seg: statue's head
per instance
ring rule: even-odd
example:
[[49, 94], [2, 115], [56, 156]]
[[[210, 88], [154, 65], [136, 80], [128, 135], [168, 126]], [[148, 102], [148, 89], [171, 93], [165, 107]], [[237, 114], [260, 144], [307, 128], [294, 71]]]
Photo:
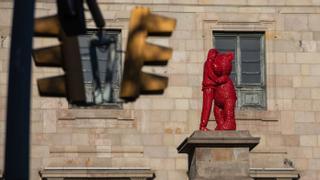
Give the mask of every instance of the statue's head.
[[211, 60], [216, 59], [214, 58], [218, 55], [218, 51], [214, 48], [213, 48], [209, 50], [208, 53], [207, 60]]
[[220, 55], [219, 53], [215, 59], [214, 64], [214, 72], [217, 76], [226, 75], [230, 75], [232, 70], [232, 61], [234, 58], [234, 56], [233, 52], [229, 52], [221, 54]]

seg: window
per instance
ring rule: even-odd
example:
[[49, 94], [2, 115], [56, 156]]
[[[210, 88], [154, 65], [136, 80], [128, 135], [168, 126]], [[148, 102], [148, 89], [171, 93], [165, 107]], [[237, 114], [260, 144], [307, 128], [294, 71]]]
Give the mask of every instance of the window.
[[213, 32], [213, 38], [214, 46], [221, 52], [231, 51], [235, 53], [235, 58], [233, 62], [233, 69], [231, 75], [231, 77], [237, 90], [237, 94], [238, 98], [237, 105], [239, 107], [249, 107], [262, 108], [266, 107], [265, 78], [265, 60], [264, 37], [264, 33], [259, 32], [255, 33], [241, 32], [237, 33], [225, 32]]
[[78, 39], [79, 39], [80, 53], [81, 54], [84, 79], [86, 95], [86, 105], [111, 105], [120, 106], [120, 101], [118, 97], [120, 87], [121, 67], [121, 35], [120, 31], [110, 30], [106, 30], [99, 32], [96, 30], [89, 30], [86, 35], [80, 35]]

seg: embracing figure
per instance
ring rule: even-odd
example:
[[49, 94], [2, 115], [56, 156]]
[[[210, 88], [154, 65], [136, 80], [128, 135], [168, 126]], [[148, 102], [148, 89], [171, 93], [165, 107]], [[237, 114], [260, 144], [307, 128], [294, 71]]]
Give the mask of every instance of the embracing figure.
[[214, 99], [214, 114], [217, 125], [215, 130], [236, 130], [235, 113], [234, 115], [235, 106], [237, 98], [235, 89], [232, 81], [230, 77], [232, 69], [232, 60], [234, 59], [234, 55], [232, 52], [222, 53], [221, 54], [215, 49], [210, 49], [208, 53], [207, 59], [204, 65], [204, 69], [202, 86], [203, 96], [203, 104], [202, 109], [201, 120], [199, 129], [203, 131], [208, 131], [207, 126], [210, 114], [212, 107], [212, 103]]

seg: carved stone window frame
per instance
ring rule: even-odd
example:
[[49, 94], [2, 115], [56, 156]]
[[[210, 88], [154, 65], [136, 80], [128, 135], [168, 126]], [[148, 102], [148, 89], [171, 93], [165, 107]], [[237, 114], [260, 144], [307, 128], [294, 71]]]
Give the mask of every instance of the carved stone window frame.
[[[268, 82], [268, 70], [267, 66], [273, 65], [271, 63], [273, 56], [273, 49], [274, 43], [272, 39], [276, 31], [276, 20], [274, 19], [260, 17], [255, 20], [249, 19], [251, 20], [236, 20], [238, 21], [233, 20], [227, 21], [229, 20], [221, 20], [215, 15], [206, 15], [203, 17], [199, 17], [201, 18], [200, 23], [201, 21], [200, 27], [202, 30], [203, 35], [202, 35], [204, 46], [205, 53], [206, 52], [213, 47], [213, 41], [212, 43], [214, 32], [246, 32], [251, 33], [260, 32], [264, 32], [265, 40], [264, 45], [265, 57], [264, 62], [265, 60], [265, 82]], [[245, 108], [257, 108], [263, 110], [268, 110], [268, 104], [267, 100], [268, 92], [268, 84], [266, 83], [264, 92], [263, 93], [264, 105], [255, 107], [242, 107]], [[242, 109], [241, 106], [240, 98], [238, 107]], [[267, 61], [271, 60], [270, 62]], [[271, 85], [274, 86], [276, 85]], [[244, 92], [247, 93], [249, 92]]]

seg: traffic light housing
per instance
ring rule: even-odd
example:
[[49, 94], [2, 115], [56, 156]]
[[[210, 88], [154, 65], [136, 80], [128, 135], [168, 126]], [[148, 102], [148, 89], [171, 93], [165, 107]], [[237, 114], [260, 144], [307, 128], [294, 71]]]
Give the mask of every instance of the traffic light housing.
[[129, 30], [126, 53], [125, 57], [124, 70], [121, 84], [120, 97], [126, 101], [134, 101], [141, 94], [162, 94], [168, 83], [168, 78], [154, 74], [142, 72], [142, 67], [145, 65], [166, 65], [172, 54], [172, 49], [167, 47], [147, 43], [148, 36], [170, 36], [176, 25], [176, 20], [172, 18], [168, 18], [163, 16], [152, 14], [148, 8], [140, 7], [136, 7], [132, 12], [129, 25]]
[[37, 18], [35, 21], [34, 36], [41, 37], [49, 37], [58, 38], [60, 44], [56, 46], [46, 47], [33, 50], [32, 54], [35, 62], [36, 66], [61, 67], [65, 71], [65, 75], [58, 76], [40, 79], [37, 82], [40, 96], [62, 97], [66, 97], [69, 102], [73, 104], [81, 104], [86, 102], [86, 99], [83, 79], [81, 58], [80, 53], [77, 36], [67, 36], [62, 29], [58, 16], [49, 16], [47, 17]]

